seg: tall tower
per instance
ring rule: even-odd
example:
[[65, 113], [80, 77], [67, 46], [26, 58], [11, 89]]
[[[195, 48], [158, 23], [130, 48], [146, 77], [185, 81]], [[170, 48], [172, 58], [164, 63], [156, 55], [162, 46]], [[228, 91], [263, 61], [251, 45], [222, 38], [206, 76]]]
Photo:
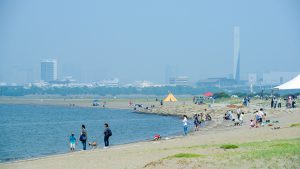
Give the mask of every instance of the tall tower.
[[41, 80], [46, 81], [44, 82], [49, 82], [57, 80], [57, 61], [54, 59], [46, 59], [48, 60], [43, 60], [41, 63]]
[[240, 28], [239, 26], [235, 26], [234, 29], [234, 58], [233, 75], [233, 79], [237, 81], [237, 83], [240, 79]]

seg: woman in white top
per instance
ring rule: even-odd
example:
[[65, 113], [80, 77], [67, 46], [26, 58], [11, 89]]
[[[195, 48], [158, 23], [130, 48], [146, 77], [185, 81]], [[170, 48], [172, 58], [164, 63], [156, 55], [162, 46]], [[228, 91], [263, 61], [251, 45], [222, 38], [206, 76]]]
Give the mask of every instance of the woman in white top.
[[187, 121], [188, 123], [187, 116], [185, 115], [183, 115], [183, 121], [182, 119], [184, 130], [184, 135], [187, 135], [188, 129]]

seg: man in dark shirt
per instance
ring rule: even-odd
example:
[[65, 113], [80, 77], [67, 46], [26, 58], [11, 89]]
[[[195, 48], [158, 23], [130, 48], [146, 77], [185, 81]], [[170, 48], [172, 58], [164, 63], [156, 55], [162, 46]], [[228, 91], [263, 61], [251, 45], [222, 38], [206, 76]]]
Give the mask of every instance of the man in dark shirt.
[[108, 124], [106, 122], [104, 125], [104, 141], [105, 147], [103, 148], [108, 148], [109, 144], [109, 137], [112, 136], [112, 133], [110, 129], [109, 128]]

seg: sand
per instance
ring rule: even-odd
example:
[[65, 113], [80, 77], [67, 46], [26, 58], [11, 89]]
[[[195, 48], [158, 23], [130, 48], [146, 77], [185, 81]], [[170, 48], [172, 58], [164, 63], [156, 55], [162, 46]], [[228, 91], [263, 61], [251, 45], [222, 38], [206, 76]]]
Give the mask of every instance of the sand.
[[[169, 109], [165, 108], [161, 108], [157, 105], [156, 111], [160, 113], [181, 115], [184, 114], [191, 116], [196, 112], [203, 111], [204, 108], [209, 108], [209, 111], [215, 120], [211, 125], [196, 132], [192, 133], [187, 136], [181, 136], [166, 140], [156, 141], [141, 142], [123, 145], [115, 146], [105, 149], [100, 148], [95, 150], [83, 151], [50, 156], [46, 157], [0, 164], [0, 169], [8, 168], [15, 169], [72, 169], [76, 168], [81, 169], [98, 168], [109, 169], [160, 168], [251, 168], [255, 167], [260, 168], [269, 168], [273, 162], [286, 164], [287, 168], [292, 168], [300, 163], [300, 159], [283, 160], [279, 158], [269, 162], [267, 161], [263, 163], [258, 160], [244, 164], [234, 163], [235, 159], [231, 162], [226, 160], [227, 158], [216, 157], [211, 154], [222, 154], [225, 150], [218, 148], [218, 146], [213, 146], [210, 148], [198, 148], [205, 145], [215, 145], [227, 143], [236, 144], [249, 142], [266, 141], [284, 139], [300, 138], [300, 127], [290, 127], [291, 124], [300, 122], [300, 109], [287, 109], [283, 108], [278, 110], [266, 109], [268, 116], [271, 120], [277, 120], [280, 122], [274, 125], [282, 127], [277, 130], [271, 129], [275, 126], [267, 126], [259, 128], [249, 128], [248, 123], [249, 119], [254, 117], [252, 112], [260, 107], [266, 107], [267, 103], [258, 101], [248, 108], [242, 108], [246, 113], [244, 120], [246, 124], [242, 126], [233, 127], [231, 122], [225, 122], [220, 118], [228, 108], [226, 108], [227, 103], [217, 103], [210, 109], [207, 105], [199, 106], [185, 101], [174, 104], [172, 103], [168, 104]], [[177, 153], [195, 153], [204, 155], [208, 155], [208, 158], [195, 158], [187, 159], [167, 158]], [[112, 102], [107, 104], [112, 108], [124, 108], [128, 107], [128, 102], [122, 101], [113, 106]], [[159, 104], [155, 102], [146, 103], [147, 104]], [[236, 151], [247, 151], [242, 149]], [[117, 104], [122, 105], [118, 107]], [[189, 148], [194, 146], [196, 148]]]

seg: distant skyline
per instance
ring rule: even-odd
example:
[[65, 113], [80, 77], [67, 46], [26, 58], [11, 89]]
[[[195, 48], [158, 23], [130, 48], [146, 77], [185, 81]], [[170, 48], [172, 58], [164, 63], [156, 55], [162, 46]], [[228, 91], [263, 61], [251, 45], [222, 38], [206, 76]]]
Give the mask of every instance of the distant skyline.
[[179, 76], [188, 76], [192, 82], [209, 77], [232, 76], [234, 52], [234, 26], [240, 26], [240, 73], [242, 78], [247, 79], [246, 74], [254, 72], [285, 71], [300, 72], [300, 1], [296, 0], [248, 0], [177, 1], [98, 1], [62, 0], [42, 1], [30, 0], [26, 1], [8, 0], [1, 0], [0, 8], [0, 82], [10, 82], [23, 83], [29, 81], [40, 80], [40, 62], [45, 59], [57, 59], [58, 77], [71, 76], [80, 81], [86, 82], [109, 79], [116, 77], [122, 82], [130, 82], [138, 80], [148, 80], [158, 83], [165, 83], [167, 74], [173, 72]]

